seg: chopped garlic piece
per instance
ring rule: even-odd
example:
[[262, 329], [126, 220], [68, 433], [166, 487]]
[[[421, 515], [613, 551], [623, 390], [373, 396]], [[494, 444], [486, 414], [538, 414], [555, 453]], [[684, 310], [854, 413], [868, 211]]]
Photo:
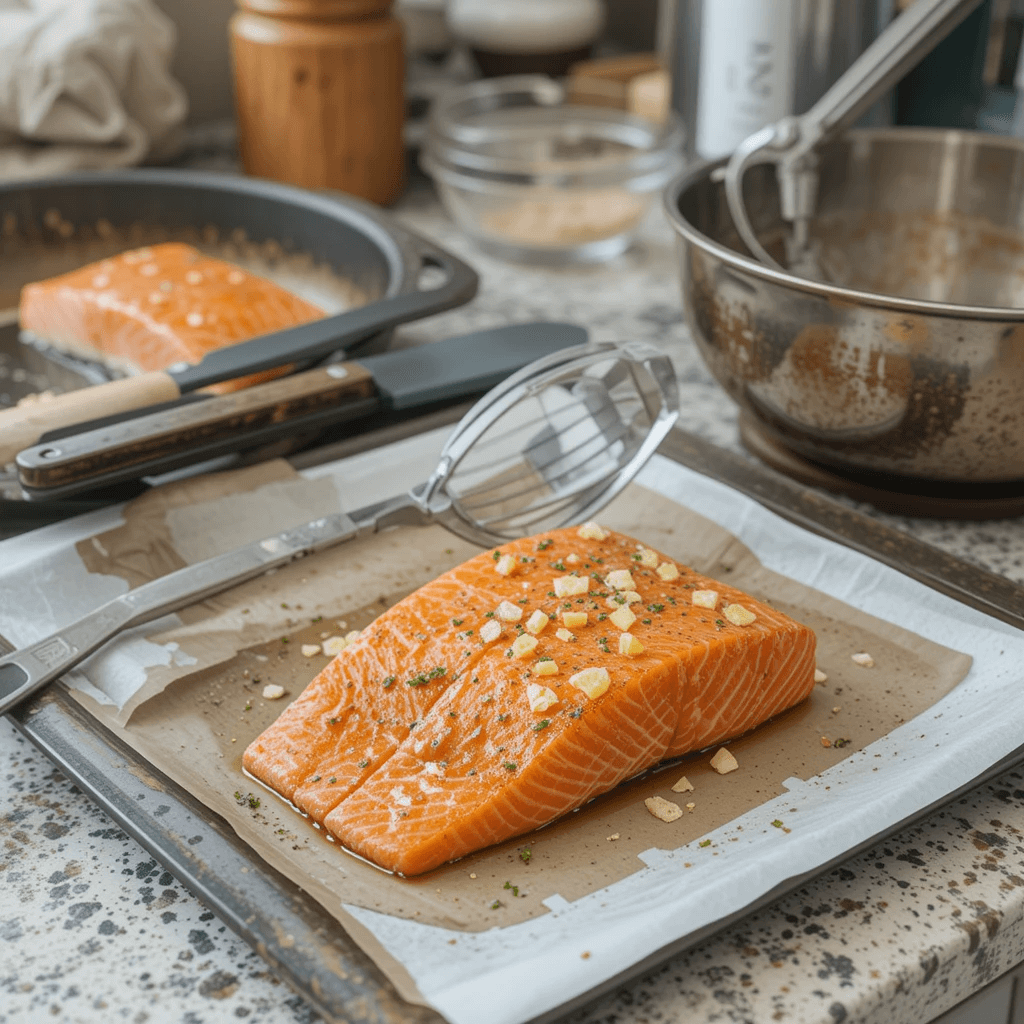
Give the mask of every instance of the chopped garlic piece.
[[637, 603], [642, 601], [641, 595], [634, 591], [623, 591], [611, 596], [606, 599], [606, 604], [613, 609]]
[[564, 626], [569, 627], [576, 628], [588, 625], [588, 613], [584, 611], [563, 612], [562, 619]]
[[514, 571], [516, 567], [516, 562], [513, 556], [506, 554], [499, 557], [495, 565], [495, 571], [501, 575], [506, 576], [510, 576]]
[[871, 655], [865, 652], [852, 654], [851, 659], [854, 663], [863, 667], [869, 668], [874, 666], [874, 661]]
[[689, 802], [685, 805], [688, 812], [692, 812], [696, 806], [694, 802]]
[[565, 642], [573, 641], [577, 638], [567, 629], [561, 628], [556, 631], [556, 637]]
[[497, 621], [492, 619], [487, 621], [481, 628], [479, 634], [482, 641], [486, 644], [492, 643], [500, 637], [502, 633], [502, 629], [501, 624]]
[[548, 687], [535, 683], [530, 683], [527, 687], [527, 696], [531, 710], [538, 713], [545, 711], [558, 703], [558, 698], [554, 691]]
[[638, 551], [639, 557], [637, 560], [641, 566], [650, 568], [654, 568], [658, 565], [660, 560], [658, 554], [654, 550], [638, 545]]
[[609, 621], [614, 624], [617, 628], [627, 632], [636, 620], [636, 616], [627, 605], [620, 607], [609, 616]]
[[557, 662], [551, 659], [547, 659], [536, 663], [533, 670], [535, 675], [545, 676], [558, 674], [559, 669]]
[[718, 592], [711, 590], [697, 590], [692, 593], [691, 599], [693, 606], [711, 609], [716, 608], [718, 602], [719, 596]]
[[588, 521], [579, 528], [577, 532], [578, 536], [584, 539], [590, 540], [603, 541], [609, 536], [609, 532], [605, 530], [593, 521]]
[[664, 562], [659, 565], [656, 570], [657, 575], [664, 581], [670, 582], [678, 578], [680, 574], [676, 564], [669, 562]]
[[632, 575], [628, 569], [612, 570], [605, 578], [606, 584], [616, 590], [621, 591], [631, 591], [635, 589], [635, 584]]
[[533, 652], [538, 645], [538, 641], [535, 637], [528, 634], [521, 634], [512, 644], [511, 650], [513, 658], [520, 659], [525, 657]]
[[301, 648], [301, 652], [303, 657], [309, 658], [321, 653], [321, 646], [318, 644], [304, 644]]
[[610, 677], [606, 668], [592, 667], [583, 670], [571, 676], [569, 680], [570, 684], [585, 693], [589, 698], [594, 699], [606, 692], [610, 685]]
[[727, 749], [723, 747], [713, 756], [710, 762], [713, 769], [720, 774], [726, 774], [735, 770], [739, 767], [738, 763], [735, 758]]
[[[619, 654], [630, 656], [635, 656], [643, 653], [645, 649], [644, 645], [635, 637], [627, 632], [620, 633], [619, 644]], [[629, 612], [626, 608], [621, 610]]]
[[723, 613], [726, 619], [735, 625], [740, 626], [746, 626], [752, 623], [756, 620], [756, 615], [752, 612], [743, 606], [738, 604], [729, 604], [723, 609]]
[[344, 638], [345, 639], [346, 645], [350, 644], [360, 637], [360, 630], [352, 630], [347, 633]]
[[496, 617], [502, 621], [514, 623], [520, 621], [522, 614], [522, 608], [506, 600], [503, 600], [498, 606], [496, 610]]
[[578, 564], [581, 560], [579, 555], [574, 552], [568, 555], [564, 560], [566, 564], [573, 565]]
[[275, 684], [269, 684], [263, 688], [262, 695], [266, 700], [274, 700], [279, 699], [284, 696], [285, 691], [282, 686]]
[[819, 684], [826, 682], [829, 679], [826, 673], [817, 668], [816, 668], [814, 672], [814, 683]]
[[694, 787], [693, 785], [686, 776], [682, 776], [672, 787], [672, 791], [680, 793], [685, 792], [694, 792]]
[[539, 634], [546, 628], [550, 620], [549, 615], [538, 609], [533, 612], [526, 622], [525, 627], [528, 632], [534, 634]]
[[322, 646], [323, 653], [329, 656], [336, 656], [342, 652], [348, 645], [347, 641], [342, 636], [332, 636], [325, 640]]
[[668, 823], [676, 820], [683, 815], [682, 809], [675, 803], [658, 796], [656, 796], [645, 799], [645, 805], [650, 814], [662, 821]]
[[620, 838], [620, 833], [615, 833], [606, 837], [606, 841], [614, 841]]
[[556, 578], [553, 584], [553, 588], [557, 597], [567, 597], [583, 595], [589, 592], [591, 581], [589, 577], [582, 577], [570, 575]]

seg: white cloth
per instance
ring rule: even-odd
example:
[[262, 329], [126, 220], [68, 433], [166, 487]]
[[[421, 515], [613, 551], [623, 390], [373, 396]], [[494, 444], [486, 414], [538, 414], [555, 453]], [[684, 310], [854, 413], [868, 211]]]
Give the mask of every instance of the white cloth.
[[167, 71], [175, 45], [175, 25], [148, 0], [0, 0], [0, 180], [29, 178], [79, 169], [133, 165], [167, 152], [188, 110], [185, 92]]

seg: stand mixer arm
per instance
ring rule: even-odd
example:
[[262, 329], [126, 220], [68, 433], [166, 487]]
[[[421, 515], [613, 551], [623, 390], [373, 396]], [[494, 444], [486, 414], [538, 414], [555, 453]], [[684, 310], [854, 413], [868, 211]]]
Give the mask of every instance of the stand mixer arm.
[[746, 138], [731, 157], [725, 171], [724, 184], [729, 207], [739, 233], [755, 258], [776, 269], [784, 270], [761, 246], [747, 216], [742, 194], [742, 179], [747, 168], [758, 163], [775, 163], [778, 169], [783, 218], [793, 224], [793, 262], [807, 259], [808, 226], [815, 209], [817, 193], [817, 145], [850, 126], [980, 5], [981, 0], [917, 0], [893, 21], [804, 115], [787, 117]]

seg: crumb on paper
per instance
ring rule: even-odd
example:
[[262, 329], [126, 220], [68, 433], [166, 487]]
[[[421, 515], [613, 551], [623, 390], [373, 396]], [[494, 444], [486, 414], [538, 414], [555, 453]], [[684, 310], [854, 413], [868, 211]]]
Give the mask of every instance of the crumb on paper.
[[829, 748], [832, 746], [832, 742], [828, 737], [822, 736], [820, 739], [821, 746], [824, 748]]
[[301, 653], [303, 657], [310, 658], [315, 656], [321, 653], [321, 645], [317, 644], [303, 644], [301, 647]]
[[658, 796], [645, 798], [644, 803], [650, 814], [664, 822], [669, 823], [678, 819], [683, 813], [678, 804]]
[[862, 667], [869, 668], [874, 667], [875, 662], [871, 655], [866, 652], [859, 652], [851, 655], [851, 660], [856, 664]]
[[689, 802], [685, 805], [687, 812], [693, 812], [696, 806], [694, 802]]
[[590, 951], [585, 951], [581, 953], [581, 959], [588, 959], [592, 956], [591, 955]]
[[726, 774], [735, 770], [739, 767], [737, 760], [726, 748], [722, 747], [718, 751], [712, 758], [710, 762], [713, 769], [720, 774]]
[[688, 780], [688, 778], [684, 775], [675, 782], [671, 788], [673, 792], [681, 793], [684, 792], [694, 792], [694, 785]]
[[815, 668], [814, 675], [814, 682], [817, 684], [821, 684], [827, 682], [828, 678], [827, 674], [818, 668]]
[[469, 877], [471, 878], [469, 879], [476, 879], [477, 877], [476, 873], [470, 873]]
[[328, 638], [323, 642], [322, 647], [323, 653], [332, 657], [337, 656], [349, 645], [344, 637], [335, 635]]
[[834, 706], [832, 709], [832, 713], [837, 714], [841, 712], [841, 707], [839, 706]]
[[262, 691], [262, 696], [268, 700], [274, 700], [279, 699], [284, 696], [285, 692], [284, 688], [277, 684], [267, 684]]
[[606, 841], [617, 841], [620, 837], [620, 833], [614, 833], [606, 837]]

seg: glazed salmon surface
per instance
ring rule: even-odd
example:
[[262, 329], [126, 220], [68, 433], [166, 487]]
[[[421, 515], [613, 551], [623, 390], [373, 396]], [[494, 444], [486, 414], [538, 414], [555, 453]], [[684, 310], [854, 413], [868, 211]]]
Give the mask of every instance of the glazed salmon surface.
[[[245, 768], [328, 829], [344, 846], [387, 869], [411, 876], [547, 823], [657, 762], [739, 736], [808, 696], [814, 686], [815, 636], [810, 629], [740, 591], [702, 576], [625, 537], [590, 524], [524, 539], [478, 555], [411, 594], [364, 629], [244, 753]], [[582, 612], [588, 620], [564, 633], [563, 616]]]
[[[133, 250], [57, 277], [24, 286], [20, 296], [20, 325], [28, 333], [63, 350], [132, 370], [163, 370], [178, 362], [196, 363], [208, 352], [243, 340], [323, 317], [324, 311], [272, 282], [181, 243], [166, 243]], [[234, 390], [272, 375], [273, 371], [217, 386], [218, 390]]]

